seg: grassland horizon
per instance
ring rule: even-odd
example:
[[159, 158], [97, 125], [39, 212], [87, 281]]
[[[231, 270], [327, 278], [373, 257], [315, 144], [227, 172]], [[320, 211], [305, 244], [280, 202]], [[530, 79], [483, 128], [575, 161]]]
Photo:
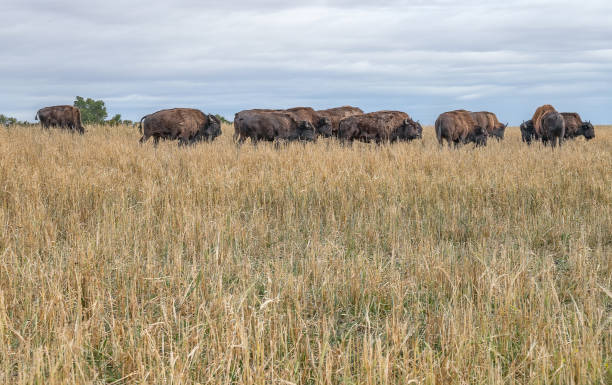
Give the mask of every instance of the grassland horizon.
[[439, 149], [431, 126], [425, 127], [423, 140], [382, 146], [357, 143], [344, 147], [331, 139], [304, 145], [294, 143], [278, 148], [266, 143], [236, 147], [232, 141], [233, 128], [227, 124], [216, 141], [178, 149], [176, 142], [140, 145], [137, 127], [87, 126], [83, 137], [61, 130], [19, 126], [0, 130], [0, 384], [172, 383], [177, 384], [610, 384], [612, 380], [612, 126], [597, 126], [595, 139], [567, 141], [559, 150], [521, 143], [518, 127], [508, 128], [505, 141], [490, 140], [486, 148]]

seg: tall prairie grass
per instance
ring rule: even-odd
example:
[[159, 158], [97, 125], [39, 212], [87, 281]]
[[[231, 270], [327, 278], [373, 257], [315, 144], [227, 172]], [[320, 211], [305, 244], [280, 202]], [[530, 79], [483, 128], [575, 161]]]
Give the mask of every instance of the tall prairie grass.
[[358, 144], [346, 148], [326, 139], [309, 145], [292, 144], [277, 149], [270, 145], [234, 147], [230, 125], [217, 141], [180, 149], [173, 143], [139, 145], [136, 128], [98, 126], [81, 136], [57, 130], [18, 127], [0, 131], [0, 382], [14, 384], [182, 383], [247, 384], [610, 384], [612, 380], [612, 127], [598, 127], [594, 141], [575, 140], [558, 150], [521, 144], [517, 127], [509, 129], [506, 140], [481, 149], [438, 150], [431, 127], [426, 128], [423, 141], [381, 146]]

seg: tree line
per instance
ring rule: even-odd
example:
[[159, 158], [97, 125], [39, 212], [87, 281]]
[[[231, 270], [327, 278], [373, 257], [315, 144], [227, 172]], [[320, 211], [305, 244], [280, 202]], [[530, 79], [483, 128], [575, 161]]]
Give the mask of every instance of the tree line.
[[[79, 108], [81, 113], [81, 119], [83, 124], [105, 124], [115, 126], [122, 124], [131, 125], [135, 124], [132, 120], [124, 119], [123, 120], [121, 114], [115, 114], [109, 120], [107, 110], [103, 100], [95, 100], [91, 98], [86, 98], [79, 96], [77, 96], [73, 104], [74, 106]], [[10, 117], [0, 114], [0, 124], [5, 125], [27, 125], [31, 123], [25, 121], [20, 121], [14, 117]], [[217, 114], [216, 116], [224, 123], [231, 123], [221, 116]]]

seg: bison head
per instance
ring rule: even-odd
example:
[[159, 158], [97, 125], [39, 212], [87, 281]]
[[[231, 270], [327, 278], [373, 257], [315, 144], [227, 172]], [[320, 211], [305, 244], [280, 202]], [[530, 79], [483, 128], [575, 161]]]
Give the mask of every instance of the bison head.
[[475, 126], [471, 133], [467, 136], [466, 140], [472, 142], [476, 144], [476, 146], [486, 146], [487, 142], [488, 136], [487, 130], [479, 126]]
[[528, 143], [526, 144], [531, 144], [532, 141], [535, 134], [535, 132], [532, 120], [527, 120], [529, 121], [524, 121], [520, 126], [522, 141]]
[[417, 128], [416, 128], [418, 132], [418, 136], [417, 138], [421, 139], [422, 137], [423, 128], [421, 124], [417, 120], [416, 124]]
[[219, 119], [215, 116], [209, 113], [208, 117], [207, 122], [203, 124], [203, 125], [200, 129], [199, 135], [201, 139], [208, 140], [206, 141], [211, 141], [221, 134], [221, 123]]
[[507, 128], [508, 124], [504, 124], [506, 125], [500, 123], [497, 127], [495, 127], [491, 133], [491, 135], [492, 135], [499, 139], [504, 139], [505, 129]]
[[297, 131], [294, 139], [305, 141], [315, 141], [317, 136], [317, 131], [311, 123], [307, 121], [300, 121], [297, 125]]
[[594, 126], [590, 123], [592, 122], [587, 122], [583, 123], [581, 128], [581, 132], [587, 140], [591, 140], [595, 137]]
[[332, 126], [332, 122], [330, 118], [326, 117], [321, 117], [317, 123], [317, 134], [327, 138], [327, 137], [331, 137], [333, 134]]
[[420, 123], [416, 123], [408, 118], [403, 121], [401, 126], [399, 127], [391, 134], [390, 141], [405, 140], [410, 140], [417, 139], [422, 137], [422, 127]]

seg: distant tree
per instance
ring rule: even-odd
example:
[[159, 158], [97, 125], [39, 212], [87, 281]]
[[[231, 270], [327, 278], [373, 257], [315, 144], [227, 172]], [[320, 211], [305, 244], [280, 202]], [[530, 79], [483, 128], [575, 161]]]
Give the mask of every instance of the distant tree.
[[104, 102], [101, 100], [94, 100], [90, 98], [85, 99], [81, 96], [77, 96], [75, 101], [74, 106], [79, 108], [81, 112], [81, 119], [84, 124], [102, 124], [105, 120], [108, 115]]
[[9, 117], [2, 114], [0, 114], [0, 124], [5, 126], [7, 127], [11, 125], [21, 124], [25, 124], [25, 122], [21, 122], [17, 119], [13, 117]]
[[123, 119], [122, 124], [131, 126], [132, 125], [135, 123], [131, 120], [124, 120]]
[[107, 125], [108, 124], [112, 126], [116, 126], [120, 124], [121, 124], [122, 120], [121, 119], [121, 115], [119, 114], [115, 114], [111, 119], [107, 121]]
[[215, 114], [216, 117], [223, 123], [224, 123], [228, 124], [233, 123], [231, 122], [226, 119], [222, 115], [218, 114]]

